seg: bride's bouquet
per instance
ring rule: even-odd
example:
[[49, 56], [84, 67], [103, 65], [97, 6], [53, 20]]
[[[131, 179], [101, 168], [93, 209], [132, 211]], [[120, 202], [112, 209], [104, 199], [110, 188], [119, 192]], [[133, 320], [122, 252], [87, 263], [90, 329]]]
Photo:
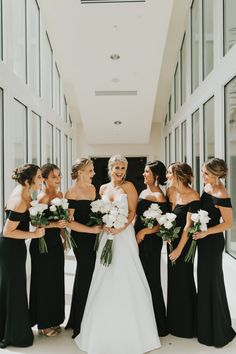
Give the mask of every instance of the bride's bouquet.
[[[49, 209], [47, 204], [39, 203], [35, 200], [31, 202], [31, 206], [29, 209], [30, 219], [32, 226], [39, 227], [43, 227], [48, 225], [49, 223], [48, 219], [45, 214], [45, 210]], [[44, 236], [40, 238], [39, 239], [39, 252], [42, 253], [47, 253], [48, 251], [46, 242]]]
[[[114, 228], [118, 229], [124, 227], [128, 220], [127, 218], [128, 214], [128, 212], [123, 203], [119, 201], [113, 201], [110, 205], [110, 209], [102, 218], [104, 225], [109, 228]], [[112, 248], [114, 237], [116, 237], [111, 234], [108, 234], [108, 237], [104, 247], [103, 248], [100, 259], [101, 263], [105, 266], [109, 266], [111, 264], [112, 258]]]
[[[160, 231], [156, 234], [164, 240], [162, 241], [167, 241], [169, 244], [170, 254], [173, 250], [173, 246], [172, 242], [179, 237], [179, 233], [181, 229], [181, 227], [176, 227], [176, 223], [175, 218], [176, 220], [176, 215], [173, 213], [167, 213], [162, 215], [161, 215], [158, 220], [159, 226], [160, 224]], [[172, 265], [175, 264], [175, 261], [172, 261]]]
[[[52, 215], [51, 214], [48, 218], [49, 221], [53, 220], [54, 221], [65, 220], [69, 222], [70, 222], [69, 209], [68, 211], [69, 205], [68, 200], [64, 198], [55, 198], [51, 200], [49, 209]], [[71, 236], [67, 228], [64, 229], [65, 243], [65, 249], [77, 248], [77, 246], [75, 242]]]
[[[104, 225], [103, 216], [110, 211], [111, 207], [111, 203], [102, 199], [99, 199], [94, 201], [89, 205], [91, 205], [91, 209], [92, 213], [89, 216], [89, 220], [87, 224], [88, 226], [99, 225]], [[102, 232], [96, 235], [96, 238], [94, 246], [94, 250], [97, 251], [98, 249], [101, 237], [102, 237], [103, 231]]]
[[[201, 231], [206, 231], [207, 229], [207, 224], [210, 220], [211, 219], [208, 215], [208, 212], [200, 209], [197, 213], [193, 213], [191, 216], [191, 218], [194, 223], [193, 228], [192, 226], [189, 230], [188, 236]], [[190, 246], [188, 252], [185, 257], [185, 262], [190, 262], [191, 260], [193, 264], [194, 261], [194, 258], [196, 250], [196, 240], [192, 239], [191, 245]]]
[[143, 215], [141, 216], [141, 220], [145, 227], [150, 228], [150, 230], [154, 226], [158, 224], [158, 221], [162, 213], [162, 212], [159, 205], [156, 203], [152, 203], [148, 209], [144, 211]]

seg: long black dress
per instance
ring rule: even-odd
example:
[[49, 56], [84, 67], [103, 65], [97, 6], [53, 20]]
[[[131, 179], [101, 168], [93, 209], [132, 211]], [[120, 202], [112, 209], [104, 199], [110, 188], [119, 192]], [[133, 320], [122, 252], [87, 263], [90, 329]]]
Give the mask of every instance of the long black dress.
[[30, 298], [30, 309], [31, 325], [33, 326], [37, 324], [38, 328], [41, 329], [57, 326], [61, 324], [64, 321], [65, 315], [64, 311], [65, 305], [64, 266], [64, 251], [59, 228], [49, 228], [45, 230], [45, 235], [44, 237], [47, 245], [48, 253], [39, 253], [39, 239], [32, 239], [30, 246], [31, 262], [31, 275]]
[[[72, 328], [74, 333], [73, 334], [73, 339], [80, 331], [80, 327], [86, 303], [88, 293], [94, 269], [96, 257], [96, 253], [94, 250], [95, 236], [94, 234], [77, 232], [72, 230], [71, 234], [78, 248], [73, 248], [77, 263], [76, 271], [73, 289], [71, 309], [69, 319], [66, 328]], [[91, 200], [73, 200], [69, 199], [69, 208], [74, 209], [74, 220], [82, 224], [86, 225], [89, 220], [89, 215], [91, 212]]]
[[[27, 252], [26, 250], [25, 239], [16, 239], [5, 237], [0, 234], [0, 339], [1, 345], [10, 345], [18, 347], [24, 347], [31, 346], [33, 342], [33, 333], [31, 329], [26, 288], [26, 272], [25, 265]], [[15, 221], [19, 221], [17, 229], [24, 231], [29, 231], [29, 215], [28, 211], [21, 213], [7, 210], [6, 215], [9, 220]]]
[[[161, 271], [160, 267], [161, 259], [161, 251], [163, 244], [162, 239], [155, 234], [150, 234], [145, 237], [143, 241], [139, 245], [139, 255], [147, 280], [151, 291], [154, 310], [157, 327], [159, 336], [165, 336], [169, 333], [167, 323], [166, 310], [163, 295], [161, 283]], [[153, 202], [148, 200], [139, 198], [137, 210], [137, 216], [136, 221], [134, 227], [136, 233], [145, 227], [140, 219], [143, 214], [150, 206]], [[167, 203], [154, 203], [159, 205], [164, 214], [167, 210]]]
[[[192, 262], [186, 263], [184, 259], [188, 251], [191, 242], [191, 238], [189, 238], [180, 256], [173, 265], [168, 257], [168, 283], [167, 306], [167, 314], [169, 329], [171, 334], [180, 337], [191, 338], [196, 336], [196, 331], [197, 299], [196, 290], [193, 273], [193, 266]], [[186, 222], [186, 217], [188, 212], [193, 213], [197, 212], [200, 208], [200, 201], [193, 201], [184, 205], [177, 204], [172, 212], [177, 215], [176, 220], [176, 226], [181, 226], [181, 230], [178, 237], [173, 243], [174, 250], [180, 241], [182, 232]], [[169, 252], [169, 246], [168, 248], [168, 254]]]
[[[222, 266], [222, 255], [224, 248], [224, 237], [222, 232], [215, 234], [209, 235], [197, 242], [198, 246], [198, 271], [197, 269], [198, 278], [198, 341], [203, 344], [210, 346], [221, 347], [225, 345], [235, 337], [235, 332], [231, 326], [231, 319], [226, 296]], [[203, 191], [201, 198], [201, 209], [208, 211], [209, 216], [211, 219], [209, 222], [208, 227], [214, 226], [220, 223], [221, 214], [219, 209], [215, 206], [231, 207], [231, 203], [230, 198], [217, 198]]]

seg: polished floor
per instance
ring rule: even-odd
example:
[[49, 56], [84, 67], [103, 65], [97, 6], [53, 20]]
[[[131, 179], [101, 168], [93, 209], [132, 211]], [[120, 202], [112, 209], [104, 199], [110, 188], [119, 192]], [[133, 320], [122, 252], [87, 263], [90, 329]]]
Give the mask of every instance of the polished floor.
[[[72, 332], [69, 330], [64, 331], [56, 337], [49, 338], [42, 335], [38, 335], [37, 329], [34, 329], [35, 337], [34, 346], [27, 348], [19, 348], [9, 347], [5, 349], [0, 349], [0, 352], [8, 353], [41, 354], [53, 353], [60, 354], [83, 354], [85, 353], [80, 351], [71, 337]], [[161, 339], [162, 347], [155, 351], [149, 352], [149, 354], [195, 354], [236, 354], [236, 339], [225, 347], [220, 349], [206, 346], [199, 344], [196, 339], [186, 339], [178, 338], [170, 335]], [[225, 279], [231, 313], [233, 320], [233, 326], [236, 330], [236, 299], [235, 294], [236, 294], [234, 285], [235, 281], [230, 274], [230, 266], [233, 265], [233, 270], [236, 266], [228, 259], [226, 254], [226, 261], [224, 261], [225, 275], [226, 273]], [[71, 252], [66, 257], [66, 266], [65, 270], [66, 276], [66, 315], [68, 316], [74, 277], [75, 261]], [[164, 270], [162, 275], [164, 292], [166, 292], [166, 273]], [[162, 269], [166, 270], [165, 263], [166, 256], [163, 252], [162, 261], [163, 265]]]

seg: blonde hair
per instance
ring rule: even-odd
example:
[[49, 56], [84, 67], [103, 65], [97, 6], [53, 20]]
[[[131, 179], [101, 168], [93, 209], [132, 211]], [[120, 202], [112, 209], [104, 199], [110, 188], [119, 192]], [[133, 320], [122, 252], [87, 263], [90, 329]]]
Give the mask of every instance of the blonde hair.
[[216, 158], [212, 158], [203, 164], [207, 170], [209, 172], [213, 175], [219, 178], [226, 178], [228, 173], [228, 168], [226, 162], [222, 159]]
[[128, 166], [128, 162], [125, 156], [118, 154], [114, 154], [116, 155], [111, 156], [108, 162], [108, 176], [111, 177], [111, 172], [116, 162], [121, 162], [126, 164], [126, 168]]
[[74, 180], [77, 179], [79, 171], [84, 169], [88, 165], [93, 163], [91, 159], [87, 158], [78, 158], [72, 166], [71, 174], [71, 178]]

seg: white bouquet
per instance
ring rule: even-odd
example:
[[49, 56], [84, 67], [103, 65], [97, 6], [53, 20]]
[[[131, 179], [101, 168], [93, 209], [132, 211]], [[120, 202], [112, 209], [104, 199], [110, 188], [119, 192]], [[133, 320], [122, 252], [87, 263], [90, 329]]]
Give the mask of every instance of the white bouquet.
[[[104, 225], [103, 216], [110, 211], [111, 207], [111, 203], [103, 200], [104, 199], [99, 199], [94, 201], [89, 205], [91, 205], [91, 209], [92, 213], [89, 216], [89, 220], [87, 224], [88, 226], [99, 225]], [[94, 246], [94, 250], [97, 251], [99, 246], [100, 240], [102, 236], [103, 232], [102, 232], [98, 234], [97, 233]]]
[[[161, 237], [163, 240], [169, 242], [169, 247], [171, 253], [173, 251], [173, 247], [172, 243], [175, 239], [179, 237], [179, 233], [181, 229], [181, 227], [176, 227], [176, 222], [175, 220], [177, 216], [173, 213], [168, 213], [161, 215], [158, 220], [159, 226], [160, 224], [160, 229], [158, 233], [157, 232], [157, 236]], [[172, 265], [175, 264], [175, 261], [172, 261]]]
[[[207, 229], [207, 224], [210, 220], [210, 218], [207, 211], [203, 210], [200, 209], [197, 213], [193, 213], [191, 216], [191, 218], [194, 223], [193, 227], [190, 228], [188, 235], [189, 236], [195, 233], [202, 231], [206, 231]], [[188, 252], [185, 257], [185, 262], [189, 262], [191, 260], [193, 264], [196, 250], [196, 240], [192, 239], [191, 245], [190, 246]]]
[[[118, 229], [124, 227], [124, 225], [128, 222], [127, 215], [128, 217], [128, 212], [123, 203], [118, 201], [115, 201], [111, 203], [109, 212], [105, 214], [102, 218], [104, 225], [109, 228], [114, 228]], [[105, 266], [109, 266], [111, 264], [112, 258], [112, 248], [114, 236], [110, 233], [101, 254], [100, 262]]]
[[[45, 210], [49, 209], [47, 204], [39, 203], [35, 200], [31, 202], [32, 207], [30, 208], [29, 209], [31, 224], [36, 227], [41, 227], [45, 226], [49, 224], [48, 218], [45, 215]], [[44, 236], [40, 238], [39, 239], [39, 252], [42, 253], [48, 253], [47, 246]]]
[[159, 205], [156, 203], [152, 203], [149, 208], [145, 211], [144, 212], [142, 217], [141, 215], [141, 220], [146, 227], [151, 229], [154, 226], [158, 224], [158, 220], [160, 217], [162, 213], [162, 212]]
[[[49, 209], [52, 214], [48, 218], [48, 220], [52, 220], [56, 221], [63, 220], [70, 222], [69, 209], [68, 211], [69, 205], [68, 200], [64, 198], [55, 198], [51, 200]], [[77, 246], [75, 242], [68, 231], [65, 227], [64, 231], [65, 241], [65, 249], [77, 248]]]

